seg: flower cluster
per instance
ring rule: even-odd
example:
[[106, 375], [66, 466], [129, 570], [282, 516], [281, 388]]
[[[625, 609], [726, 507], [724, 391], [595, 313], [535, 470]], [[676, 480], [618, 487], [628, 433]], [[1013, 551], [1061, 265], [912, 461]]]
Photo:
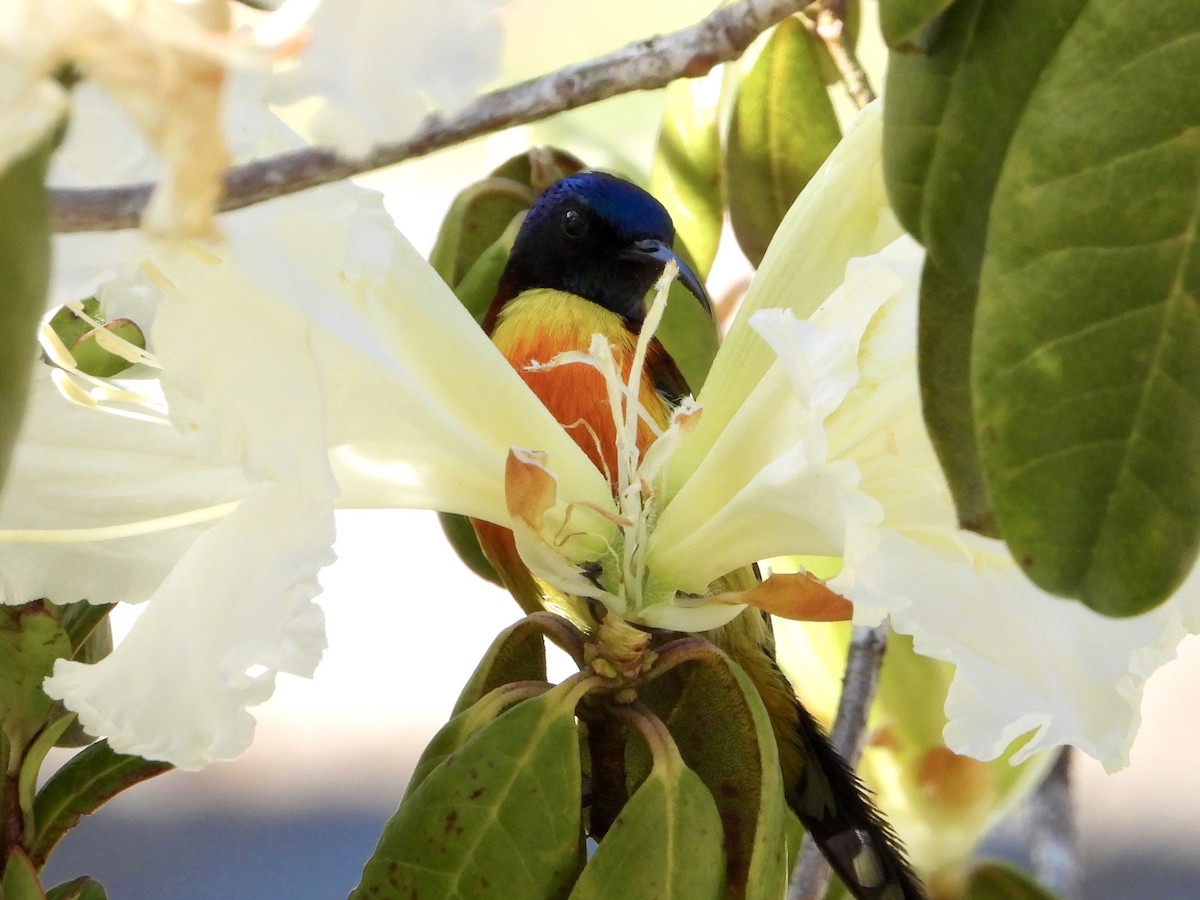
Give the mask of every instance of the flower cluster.
[[[661, 437], [662, 449], [631, 465], [615, 508], [609, 484], [528, 390], [437, 276], [395, 229], [375, 194], [350, 184], [328, 186], [232, 214], [221, 221], [226, 243], [159, 244], [139, 233], [59, 239], [50, 310], [94, 295], [103, 321], [128, 317], [148, 336], [148, 350], [116, 377], [87, 376], [59, 353], [60, 375], [37, 360], [29, 413], [0, 504], [0, 599], [9, 604], [33, 599], [150, 602], [128, 637], [98, 664], [60, 661], [46, 687], [116, 748], [194, 768], [241, 753], [253, 736], [249, 707], [269, 697], [277, 672], [312, 673], [324, 644], [316, 574], [332, 560], [334, 506], [395, 506], [453, 511], [515, 528], [535, 572], [604, 594], [650, 623], [688, 630], [712, 627], [736, 613], [738, 598], [702, 603], [708, 583], [743, 564], [784, 555], [837, 561], [829, 586], [854, 602], [857, 622], [890, 620], [922, 653], [955, 663], [945, 738], [954, 750], [990, 759], [1027, 734], [1023, 753], [1070, 742], [1115, 768], [1126, 761], [1143, 680], [1200, 621], [1194, 579], [1169, 604], [1135, 619], [1114, 621], [1037, 590], [1024, 579], [1002, 544], [958, 530], [948, 490], [923, 427], [916, 377], [916, 300], [922, 253], [895, 223], [881, 185], [879, 109], [867, 110], [784, 220], [701, 393]], [[127, 161], [130, 137], [96, 93], [80, 89], [58, 172], [80, 177], [96, 154]], [[253, 83], [230, 96], [227, 117], [237, 159], [299, 146], [264, 108]], [[576, 567], [606, 551], [621, 557], [622, 579], [596, 587]], [[588, 360], [555, 363], [603, 365], [605, 347], [594, 346]], [[142, 178], [140, 158], [117, 174]]]

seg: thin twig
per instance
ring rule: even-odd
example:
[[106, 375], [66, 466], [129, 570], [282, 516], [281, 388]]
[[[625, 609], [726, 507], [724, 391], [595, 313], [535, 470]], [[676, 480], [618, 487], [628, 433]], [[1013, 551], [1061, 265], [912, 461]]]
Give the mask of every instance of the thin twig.
[[820, 0], [811, 8], [815, 11], [813, 31], [824, 43], [853, 102], [861, 109], [874, 100], [876, 96], [862, 67], [852, 47], [845, 39], [846, 23], [844, 0]]
[[[480, 97], [450, 118], [431, 114], [412, 137], [399, 143], [380, 146], [359, 161], [344, 160], [327, 150], [307, 149], [239, 166], [228, 171], [219, 211], [226, 212], [407, 160], [512, 126], [526, 123], [628, 92], [660, 88], [677, 79], [703, 76], [718, 64], [738, 58], [760, 33], [802, 8], [806, 0], [742, 0], [687, 28], [626, 46], [618, 51]], [[154, 185], [142, 184], [102, 189], [52, 191], [54, 226], [58, 232], [105, 231], [136, 227]]]
[[1052, 767], [1030, 801], [1030, 823], [1029, 846], [1033, 871], [1038, 882], [1063, 900], [1076, 900], [1080, 897], [1081, 878], [1078, 837], [1071, 794], [1071, 748], [1064, 747], [1059, 753]]
[[[833, 746], [852, 768], [856, 767], [865, 744], [867, 717], [875, 695], [887, 640], [887, 623], [872, 628], [856, 627], [853, 632], [837, 714], [830, 736]], [[831, 869], [814, 842], [807, 833], [803, 839], [785, 900], [818, 900], [824, 896], [831, 876]]]

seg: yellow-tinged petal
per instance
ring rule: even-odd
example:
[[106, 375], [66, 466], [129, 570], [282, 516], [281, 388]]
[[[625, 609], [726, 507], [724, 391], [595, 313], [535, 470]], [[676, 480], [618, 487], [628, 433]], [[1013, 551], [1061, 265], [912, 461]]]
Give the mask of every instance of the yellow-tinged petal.
[[822, 622], [847, 621], [851, 618], [853, 608], [850, 601], [828, 588], [824, 582], [807, 573], [773, 573], [755, 587], [732, 596], [736, 597], [737, 602], [754, 606], [772, 615], [797, 621]]
[[[376, 194], [343, 182], [229, 215], [226, 245], [162, 244], [139, 232], [59, 239], [55, 301], [77, 300], [97, 291], [105, 315], [127, 316], [146, 330], [155, 363], [118, 382], [83, 382], [79, 392], [106, 408], [156, 393], [156, 407], [134, 422], [65, 402], [41, 372], [39, 398], [48, 415], [30, 415], [8, 490], [0, 504], [0, 534], [33, 528], [56, 532], [83, 528], [88, 538], [122, 525], [123, 537], [80, 544], [9, 542], [0, 546], [3, 600], [38, 598], [150, 601], [128, 638], [100, 665], [61, 664], [48, 688], [116, 747], [193, 767], [238, 754], [249, 743], [253, 722], [245, 708], [270, 696], [277, 671], [310, 673], [324, 644], [316, 596], [318, 570], [331, 560], [332, 512], [337, 497], [369, 506], [441, 507], [506, 522], [504, 463], [512, 444], [544, 448], [587, 536], [600, 531], [584, 512], [613, 502], [607, 482], [521, 381], [428, 266], [395, 230]], [[64, 153], [64, 170], [79, 173], [111, 144], [110, 169], [139, 170], [147, 150], [99, 91], [86, 88]], [[252, 97], [238, 96], [229, 115], [243, 144], [262, 154], [293, 148], [296, 142]], [[544, 518], [557, 537], [571, 518], [554, 508]], [[197, 522], [186, 513], [217, 507], [224, 515]], [[177, 524], [176, 519], [193, 523], [162, 533], [137, 526]], [[88, 115], [93, 102], [110, 111], [96, 119]]]
[[608, 592], [583, 574], [578, 564], [598, 559], [606, 549], [605, 535], [616, 533], [616, 525], [610, 522], [608, 528], [596, 527], [600, 518], [591, 510], [571, 505], [558, 509], [556, 478], [546, 467], [545, 453], [514, 448], [506, 461], [505, 488], [512, 528], [517, 548], [523, 560], [535, 574], [553, 587], [570, 595], [600, 600], [619, 614], [624, 609], [622, 598]]
[[[852, 533], [857, 544], [867, 544], [879, 514], [874, 501], [858, 491], [858, 471], [851, 462], [829, 458], [824, 421], [840, 404], [855, 381], [858, 334], [844, 323], [827, 329], [795, 318], [789, 310], [760, 310], [753, 324], [777, 359], [715, 441], [691, 478], [682, 485], [660, 514], [651, 538], [648, 565], [659, 578], [696, 594], [726, 572], [762, 559], [793, 554], [843, 556]], [[680, 450], [699, 437], [699, 430], [685, 439]], [[707, 408], [699, 421], [703, 429]]]
[[874, 254], [903, 233], [888, 205], [881, 169], [882, 105], [875, 103], [864, 110], [788, 212], [770, 245], [742, 307], [716, 357], [704, 387], [698, 399], [705, 412], [694, 438], [686, 443], [672, 461], [670, 485], [678, 485], [691, 476], [718, 435], [724, 431], [776, 357], [749, 326], [749, 317], [757, 310], [774, 308], [791, 309], [800, 319], [808, 316], [843, 281], [847, 259]]

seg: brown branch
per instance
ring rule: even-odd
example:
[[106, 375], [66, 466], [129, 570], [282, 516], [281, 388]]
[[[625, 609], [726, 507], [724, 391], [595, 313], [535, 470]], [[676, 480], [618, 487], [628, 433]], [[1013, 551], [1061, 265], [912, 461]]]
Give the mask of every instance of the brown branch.
[[852, 100], [860, 110], [876, 98], [865, 72], [856, 56], [852, 47], [845, 39], [846, 23], [845, 0], [818, 0], [809, 10], [813, 25], [813, 31], [824, 43]]
[[[876, 691], [887, 640], [887, 622], [873, 628], [857, 627], [853, 630], [838, 709], [830, 737], [831, 743], [852, 769], [856, 768], [865, 744], [867, 719]], [[820, 900], [825, 894], [832, 873], [828, 864], [810, 836], [805, 834], [786, 896], [786, 900]]]
[[[226, 212], [401, 162], [481, 136], [625, 93], [660, 88], [677, 79], [703, 76], [716, 65], [738, 58], [760, 33], [802, 8], [806, 0], [742, 0], [687, 28], [626, 46], [608, 55], [482, 96], [448, 119], [435, 113], [426, 118], [413, 137], [399, 143], [380, 146], [360, 161], [343, 160], [328, 150], [307, 149], [239, 166], [228, 171], [219, 211]], [[136, 227], [154, 185], [140, 184], [112, 188], [52, 191], [54, 226], [57, 232], [109, 231]]]
[[1031, 799], [1030, 810], [1029, 846], [1033, 870], [1037, 881], [1062, 900], [1077, 900], [1081, 895], [1081, 878], [1078, 831], [1075, 820], [1071, 790], [1071, 751], [1068, 746], [1060, 750], [1050, 771]]

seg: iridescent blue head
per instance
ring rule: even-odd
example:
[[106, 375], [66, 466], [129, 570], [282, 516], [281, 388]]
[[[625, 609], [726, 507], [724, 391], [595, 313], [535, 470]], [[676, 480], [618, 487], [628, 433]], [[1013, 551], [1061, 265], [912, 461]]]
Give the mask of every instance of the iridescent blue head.
[[633, 184], [606, 173], [588, 172], [564, 178], [547, 189], [529, 212], [518, 235], [500, 286], [507, 299], [531, 288], [551, 288], [574, 293], [615, 312], [634, 324], [640, 324], [645, 315], [644, 298], [670, 259], [679, 264], [680, 280], [710, 312], [712, 307], [701, 282], [673, 250], [674, 226], [667, 212], [657, 200]]

